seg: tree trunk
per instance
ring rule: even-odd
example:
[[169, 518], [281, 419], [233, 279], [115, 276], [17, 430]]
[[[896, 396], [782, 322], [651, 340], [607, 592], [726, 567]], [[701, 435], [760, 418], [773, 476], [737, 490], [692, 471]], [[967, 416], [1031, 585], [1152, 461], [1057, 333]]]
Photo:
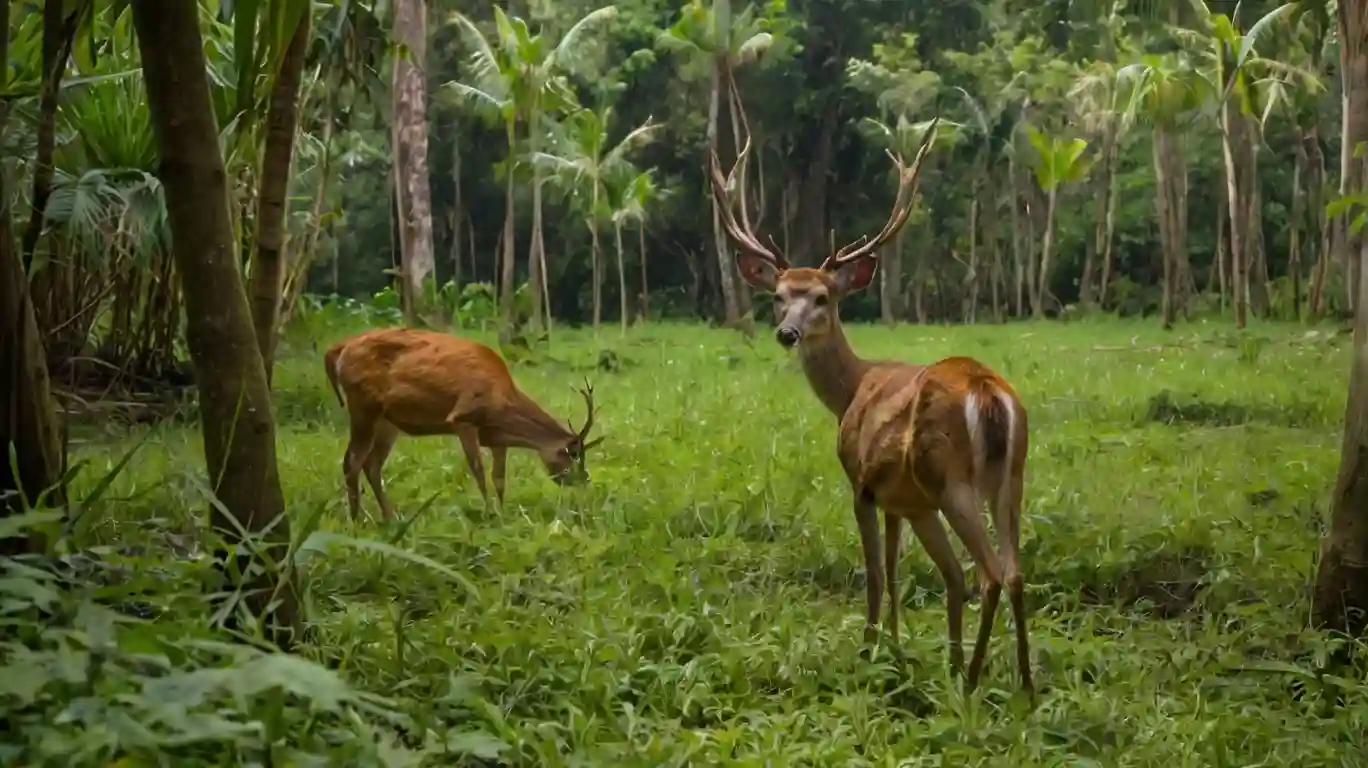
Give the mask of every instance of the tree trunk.
[[[323, 155], [319, 170], [319, 177], [311, 212], [310, 229], [303, 246], [293, 250], [294, 257], [290, 264], [282, 295], [281, 310], [277, 325], [282, 326], [289, 322], [299, 297], [307, 284], [308, 274], [311, 265], [317, 257], [318, 246], [323, 228], [323, 207], [327, 199], [333, 155], [332, 139], [335, 99], [330, 97], [320, 140], [323, 150]], [[268, 370], [268, 384], [270, 379]]]
[[1110, 235], [1109, 231], [1108, 213], [1115, 172], [1113, 157], [1116, 153], [1115, 144], [1115, 132], [1109, 124], [1104, 130], [1102, 157], [1106, 167], [1106, 173], [1098, 180], [1094, 203], [1094, 237], [1091, 247], [1087, 250], [1081, 278], [1080, 293], [1080, 303], [1086, 308], [1091, 308], [1097, 295], [1095, 282], [1096, 278], [1096, 260], [1107, 248]]
[[1054, 245], [1058, 186], [1053, 186], [1047, 192], [1046, 219], [1036, 293], [1034, 300], [1034, 318], [1039, 319], [1044, 319], [1045, 303], [1045, 297], [1049, 295], [1048, 286], [1052, 253]]
[[[533, 214], [531, 238], [528, 251], [529, 287], [532, 303], [531, 327], [534, 331], [540, 328], [540, 319], [546, 293], [545, 256], [543, 232], [542, 176], [539, 165], [533, 162], [532, 198]], [[528, 137], [530, 152], [535, 153], [539, 150], [540, 126], [540, 108], [534, 104], [530, 117]]]
[[511, 334], [515, 320], [514, 301], [515, 258], [515, 245], [514, 172], [516, 144], [516, 124], [511, 121], [506, 124], [506, 135], [508, 151], [505, 170], [505, 219], [502, 237], [502, 256], [500, 265], [499, 292], [500, 334]]
[[629, 313], [628, 298], [623, 241], [622, 240], [622, 224], [620, 219], [614, 221], [614, 228], [618, 278], [619, 278], [620, 308], [620, 326], [623, 336], [627, 332]]
[[36, 150], [33, 171], [33, 191], [30, 217], [22, 237], [23, 269], [29, 270], [44, 225], [46, 208], [51, 192], [54, 173], [53, 163], [56, 141], [56, 126], [61, 84], [76, 30], [76, 21], [89, 3], [82, 3], [67, 17], [63, 12], [65, 3], [61, 0], [45, 0], [43, 10], [41, 57], [44, 76], [39, 97], [39, 111], [36, 134]]
[[901, 313], [898, 300], [901, 296], [902, 286], [902, 273], [901, 252], [898, 247], [899, 242], [895, 237], [895, 242], [884, 248], [879, 260], [884, 267], [880, 271], [880, 310], [882, 322], [891, 327], [895, 326]]
[[[0, 373], [0, 486], [0, 517], [20, 513], [41, 499], [53, 506], [66, 506], [65, 490], [58, 485], [63, 473], [64, 456], [42, 340], [35, 319], [27, 276], [14, 245], [7, 175], [0, 172]], [[0, 11], [0, 61], [8, 61], [11, 4], [7, 3]], [[13, 556], [40, 542], [16, 538], [0, 539], [0, 554]], [[4, 143], [10, 102], [0, 100], [0, 146]], [[11, 445], [15, 453], [14, 466], [8, 458]]]
[[643, 322], [649, 321], [649, 292], [647, 270], [647, 259], [645, 235], [644, 221], [640, 221], [638, 226], [641, 279], [640, 315]]
[[1024, 223], [1020, 208], [1022, 203], [1019, 187], [1018, 175], [1014, 156], [1009, 158], [1009, 180], [1011, 213], [1014, 292], [1014, 316], [1024, 317], [1024, 284], [1023, 279], [1024, 271], [1023, 242], [1025, 238], [1023, 233]]
[[1303, 226], [1305, 218], [1303, 180], [1305, 175], [1303, 171], [1306, 164], [1306, 154], [1303, 146], [1300, 141], [1296, 144], [1293, 180], [1293, 196], [1289, 230], [1288, 271], [1291, 279], [1292, 305], [1293, 319], [1301, 320], [1302, 295], [1302, 255], [1301, 250]]
[[[1223, 194], [1217, 201], [1217, 215], [1215, 223], [1216, 233], [1215, 256], [1216, 278], [1219, 307], [1223, 313], [1226, 309], [1228, 300], [1228, 266], [1229, 250], [1227, 246], [1228, 214], [1228, 201]], [[1223, 178], [1226, 171], [1222, 170]]]
[[978, 252], [979, 218], [979, 191], [976, 187], [971, 203], [968, 227], [969, 243], [969, 267], [968, 306], [966, 316], [966, 322], [972, 324], [976, 322], [976, 312], [978, 303], [980, 283]]
[[[1361, 637], [1368, 628], [1368, 312], [1357, 313], [1354, 324], [1355, 352], [1350, 373], [1340, 467], [1335, 489], [1329, 529], [1321, 541], [1321, 554], [1313, 600], [1313, 616], [1317, 625]], [[1353, 158], [1354, 145], [1368, 135], [1368, 8], [1361, 3], [1340, 3], [1338, 18], [1344, 65], [1341, 70], [1345, 100], [1345, 156]], [[1368, 280], [1361, 263], [1368, 258], [1368, 242], [1358, 237], [1359, 250], [1353, 255], [1359, 263], [1357, 290], [1359, 303], [1368, 300]], [[1342, 187], [1342, 191], [1361, 193], [1364, 187], [1363, 161], [1342, 163], [1342, 167], [1357, 166], [1350, 185]]]
[[310, 12], [305, 6], [286, 49], [270, 95], [256, 213], [256, 247], [251, 267], [249, 291], [256, 338], [269, 386], [272, 378], [285, 268], [284, 249], [289, 186], [298, 116], [299, 93], [308, 45], [311, 39]]
[[1114, 145], [1108, 169], [1108, 201], [1105, 220], [1106, 226], [1103, 243], [1104, 243], [1101, 259], [1101, 276], [1097, 297], [1098, 305], [1105, 307], [1112, 269], [1115, 238], [1115, 217], [1118, 194], [1117, 187], [1120, 153]]
[[[270, 546], [259, 550], [269, 562], [262, 575], [244, 578], [248, 607], [259, 617], [274, 603], [277, 626], [269, 635], [288, 646], [300, 621], [292, 573], [284, 562], [290, 537], [276, 461], [275, 430], [265, 369], [255, 341], [249, 307], [237, 262], [234, 234], [229, 216], [225, 168], [219, 146], [218, 129], [209, 90], [196, 1], [157, 2], [134, 0], [133, 13], [153, 129], [157, 142], [177, 272], [181, 275], [187, 320], [186, 337], [198, 387], [204, 450], [211, 489], [220, 504], [211, 509], [211, 523], [231, 552], [239, 545], [251, 552], [252, 544], [241, 541], [237, 525], [250, 534], [269, 530]], [[242, 559], [226, 573], [250, 574]]]
[[1178, 237], [1172, 174], [1169, 164], [1171, 151], [1172, 135], [1163, 129], [1155, 129], [1153, 144], [1153, 161], [1156, 177], [1156, 198], [1162, 245], [1162, 295], [1161, 312], [1162, 324], [1165, 329], [1171, 328], [1175, 320], [1176, 308], [1175, 286], [1176, 278], [1176, 254]]
[[[741, 323], [736, 287], [732, 275], [735, 269], [719, 212], [719, 206], [727, 203], [714, 197], [712, 208], [715, 254], [724, 305], [724, 323], [729, 327], [739, 327]], [[722, 68], [726, 66], [724, 57], [718, 56], [711, 74], [706, 140], [710, 151], [717, 154], [719, 144], [718, 127], [723, 73]]]
[[394, 5], [394, 39], [407, 48], [407, 56], [395, 56], [393, 63], [393, 125], [396, 174], [399, 192], [398, 218], [400, 234], [402, 270], [406, 278], [405, 289], [412, 298], [415, 313], [422, 313], [425, 281], [436, 271], [432, 232], [431, 192], [429, 184], [426, 91], [424, 68], [426, 49], [426, 6], [422, 0], [395, 0]]
[[[462, 283], [463, 232], [464, 210], [462, 175], [462, 155], [459, 141], [453, 141], [452, 179], [454, 188], [454, 198], [450, 213], [451, 225], [451, 239], [450, 254], [453, 268], [452, 279], [458, 290]], [[474, 281], [475, 277], [472, 273], [470, 280]]]
[[591, 237], [592, 308], [593, 329], [597, 333], [601, 325], [602, 307], [602, 263], [597, 214], [598, 210], [599, 188], [599, 182], [597, 178], [592, 180], [593, 186], [591, 197], [591, 210], [588, 217]]

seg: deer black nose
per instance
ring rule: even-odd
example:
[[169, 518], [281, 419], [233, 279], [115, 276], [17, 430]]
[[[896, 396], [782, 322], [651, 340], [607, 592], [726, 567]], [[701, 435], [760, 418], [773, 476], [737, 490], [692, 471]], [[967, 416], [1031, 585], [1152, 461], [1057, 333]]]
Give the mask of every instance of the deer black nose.
[[786, 326], [781, 326], [776, 331], [776, 339], [780, 344], [786, 348], [791, 348], [800, 341], [801, 335], [797, 329]]

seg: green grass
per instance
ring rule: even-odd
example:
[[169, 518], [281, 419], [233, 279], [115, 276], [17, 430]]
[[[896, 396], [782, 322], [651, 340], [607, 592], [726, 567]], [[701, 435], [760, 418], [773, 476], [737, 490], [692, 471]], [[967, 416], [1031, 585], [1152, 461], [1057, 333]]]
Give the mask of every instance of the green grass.
[[[1031, 436], [1022, 542], [1040, 703], [1033, 711], [1018, 693], [1009, 623], [1002, 609], [982, 690], [966, 698], [948, 672], [942, 582], [924, 552], [909, 541], [902, 564], [905, 662], [884, 651], [862, 660], [863, 570], [846, 481], [835, 457], [835, 422], [810, 393], [794, 361], [764, 334], [750, 346], [726, 331], [674, 324], [602, 334], [558, 330], [549, 359], [514, 368], [519, 383], [555, 415], [581, 421], [583, 404], [571, 388], [588, 375], [595, 384], [603, 446], [590, 456], [591, 485], [562, 491], [550, 482], [531, 453], [511, 454], [507, 510], [486, 514], [454, 439], [402, 439], [386, 471], [401, 518], [422, 513], [407, 529], [346, 520], [340, 470], [346, 424], [321, 372], [321, 351], [333, 338], [288, 338], [276, 376], [279, 462], [294, 524], [320, 516], [322, 532], [387, 541], [465, 576], [478, 596], [436, 568], [375, 550], [311, 545], [302, 575], [319, 639], [303, 655], [337, 670], [277, 671], [288, 698], [231, 680], [181, 707], [260, 726], [132, 749], [133, 765], [155, 765], [152, 754], [241, 765], [273, 739], [296, 750], [275, 754], [282, 766], [309, 754], [353, 765], [454, 764], [444, 744], [473, 764], [566, 765], [1350, 765], [1364, 754], [1368, 702], [1362, 680], [1320, 680], [1311, 672], [1325, 640], [1306, 630], [1307, 596], [1326, 499], [1337, 467], [1349, 346], [1346, 338], [1290, 326], [1258, 326], [1240, 339], [1223, 325], [1196, 325], [1165, 334], [1146, 322], [850, 329], [862, 355], [928, 362], [950, 354], [973, 354], [1011, 379], [1029, 410]], [[164, 424], [85, 521], [82, 536], [105, 542], [140, 541], [152, 549], [127, 561], [159, 570], [161, 618], [136, 627], [178, 671], [249, 664], [223, 650], [166, 651], [198, 622], [194, 561], [179, 562], [162, 543], [166, 529], [195, 530], [205, 511], [198, 431]], [[87, 490], [139, 435], [110, 429], [81, 452], [94, 463], [79, 481]], [[597, 371], [599, 348], [611, 348], [623, 364], [618, 372]], [[965, 617], [972, 637], [977, 602]]]

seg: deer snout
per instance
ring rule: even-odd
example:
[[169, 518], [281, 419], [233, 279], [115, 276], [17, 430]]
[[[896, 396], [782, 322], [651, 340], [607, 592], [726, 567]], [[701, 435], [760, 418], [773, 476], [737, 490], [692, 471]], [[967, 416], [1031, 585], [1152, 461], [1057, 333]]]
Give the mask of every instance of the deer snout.
[[797, 344], [801, 339], [801, 333], [798, 329], [791, 326], [781, 326], [776, 330], [775, 337], [779, 344], [786, 348], [791, 348]]

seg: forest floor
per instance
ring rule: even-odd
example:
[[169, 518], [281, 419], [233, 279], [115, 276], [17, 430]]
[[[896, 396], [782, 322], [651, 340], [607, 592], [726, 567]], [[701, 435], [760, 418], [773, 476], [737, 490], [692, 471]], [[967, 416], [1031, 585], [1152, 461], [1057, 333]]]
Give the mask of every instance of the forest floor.
[[[550, 355], [514, 369], [521, 386], [556, 416], [582, 422], [583, 402], [571, 387], [591, 378], [600, 410], [594, 432], [608, 438], [589, 457], [590, 485], [560, 490], [530, 453], [511, 452], [507, 510], [486, 513], [454, 439], [401, 439], [385, 472], [402, 524], [347, 520], [340, 471], [347, 426], [321, 369], [321, 351], [345, 329], [291, 334], [276, 374], [279, 460], [312, 614], [320, 631], [298, 661], [229, 650], [204, 628], [194, 558], [176, 557], [164, 531], [193, 532], [205, 509], [200, 438], [193, 424], [105, 431], [75, 454], [93, 461], [77, 482], [86, 495], [137, 439], [149, 438], [82, 523], [80, 537], [114, 544], [141, 541], [148, 551], [119, 556], [160, 618], [118, 629], [122, 673], [94, 696], [153, 733], [106, 725], [100, 738], [79, 720], [43, 726], [53, 739], [105, 739], [146, 757], [158, 752], [235, 763], [276, 739], [278, 764], [418, 765], [419, 753], [465, 752], [475, 764], [566, 765], [1168, 765], [1352, 765], [1368, 747], [1368, 685], [1314, 674], [1327, 640], [1305, 628], [1320, 525], [1337, 467], [1350, 342], [1332, 331], [1264, 324], [1237, 335], [1227, 323], [1195, 323], [1165, 334], [1152, 320], [965, 327], [850, 327], [849, 336], [862, 355], [928, 362], [954, 353], [976, 356], [1010, 379], [1029, 410], [1031, 436], [1022, 537], [1039, 703], [1032, 712], [1018, 687], [1005, 599], [981, 692], [966, 699], [948, 671], [942, 580], [913, 540], [903, 556], [903, 663], [886, 651], [862, 661], [863, 568], [847, 483], [835, 456], [835, 422], [810, 392], [793, 358], [764, 334], [749, 345], [724, 330], [666, 324], [599, 334], [558, 328]], [[140, 654], [166, 660], [151, 672], [129, 660]], [[976, 600], [966, 614], [967, 643], [979, 618]], [[80, 698], [68, 684], [50, 705]], [[379, 517], [368, 489], [364, 509]]]

